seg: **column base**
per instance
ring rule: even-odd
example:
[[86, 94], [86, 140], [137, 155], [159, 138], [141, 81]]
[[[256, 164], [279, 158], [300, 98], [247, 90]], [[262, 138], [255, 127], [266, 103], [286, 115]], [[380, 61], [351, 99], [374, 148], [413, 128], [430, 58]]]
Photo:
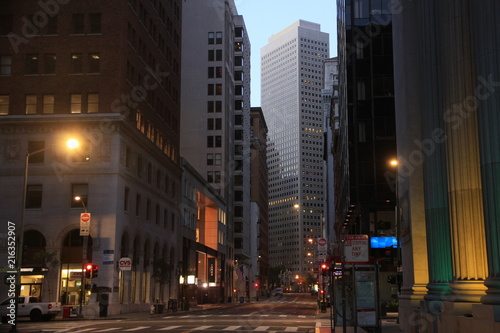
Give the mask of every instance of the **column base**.
[[482, 297], [486, 295], [486, 287], [483, 280], [475, 281], [463, 281], [453, 281], [450, 285], [452, 293], [449, 297], [449, 301], [454, 302], [474, 302], [479, 303]]

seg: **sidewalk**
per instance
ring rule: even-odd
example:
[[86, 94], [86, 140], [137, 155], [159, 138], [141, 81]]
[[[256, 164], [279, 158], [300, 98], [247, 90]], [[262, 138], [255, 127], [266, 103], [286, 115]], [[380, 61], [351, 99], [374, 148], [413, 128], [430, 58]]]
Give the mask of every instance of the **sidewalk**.
[[[396, 313], [387, 313], [389, 314], [381, 319], [381, 333], [400, 333], [401, 330], [397, 322], [397, 318], [398, 314]], [[343, 333], [344, 329], [342, 325], [338, 326], [332, 331], [330, 325], [323, 327], [317, 327], [314, 333], [333, 333], [331, 332], [339, 333]], [[321, 318], [325, 319], [329, 318], [329, 313], [325, 314], [326, 313], [319, 313], [317, 318]], [[346, 333], [354, 333], [355, 331], [354, 327], [350, 326], [346, 328]], [[357, 333], [367, 333], [367, 331], [360, 327], [357, 327], [356, 330]]]

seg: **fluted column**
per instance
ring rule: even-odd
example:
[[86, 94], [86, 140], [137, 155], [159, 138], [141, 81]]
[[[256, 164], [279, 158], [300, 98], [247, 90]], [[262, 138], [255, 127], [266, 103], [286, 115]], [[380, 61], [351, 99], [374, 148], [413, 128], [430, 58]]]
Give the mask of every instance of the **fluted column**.
[[500, 3], [495, 0], [483, 0], [481, 1], [472, 1], [472, 18], [474, 34], [475, 65], [476, 73], [476, 94], [478, 110], [478, 119], [480, 152], [485, 224], [489, 274], [485, 282], [487, 288], [486, 295], [481, 298], [482, 303], [500, 305], [500, 150], [499, 146], [500, 138], [500, 67], [499, 63], [500, 53], [498, 46], [500, 42], [500, 26], [498, 19], [500, 12]]
[[443, 100], [441, 90], [444, 81], [442, 69], [439, 64], [438, 51], [439, 37], [436, 33], [437, 7], [436, 2], [432, 0], [424, 0], [419, 3], [419, 16], [421, 73], [422, 107], [421, 111], [422, 119], [422, 150], [425, 154], [424, 167], [425, 212], [427, 235], [427, 246], [429, 262], [429, 282], [427, 286], [428, 292], [424, 299], [433, 300], [446, 300], [451, 291], [449, 284], [453, 278], [448, 196], [446, 161], [446, 138], [444, 130], [444, 122], [441, 112]]
[[475, 84], [473, 64], [470, 11], [469, 0], [444, 0], [437, 2], [439, 50], [438, 66], [443, 69], [441, 86], [443, 101], [441, 109], [446, 137], [446, 157], [449, 211], [454, 282], [451, 284], [454, 301], [465, 301], [478, 302], [485, 291], [484, 281], [488, 274], [486, 255], [485, 230], [484, 225], [477, 125], [477, 112], [475, 100]]

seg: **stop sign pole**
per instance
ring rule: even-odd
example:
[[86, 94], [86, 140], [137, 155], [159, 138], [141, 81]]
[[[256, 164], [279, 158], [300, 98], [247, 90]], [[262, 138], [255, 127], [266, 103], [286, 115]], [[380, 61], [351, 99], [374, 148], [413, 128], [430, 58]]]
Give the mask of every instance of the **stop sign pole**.
[[85, 294], [85, 267], [87, 263], [87, 255], [88, 239], [90, 228], [90, 218], [91, 214], [88, 211], [83, 199], [78, 196], [74, 199], [81, 202], [85, 212], [80, 214], [80, 235], [83, 236], [82, 257], [81, 283], [80, 289], [79, 312], [78, 317], [83, 317], [82, 310], [83, 303], [83, 299]]

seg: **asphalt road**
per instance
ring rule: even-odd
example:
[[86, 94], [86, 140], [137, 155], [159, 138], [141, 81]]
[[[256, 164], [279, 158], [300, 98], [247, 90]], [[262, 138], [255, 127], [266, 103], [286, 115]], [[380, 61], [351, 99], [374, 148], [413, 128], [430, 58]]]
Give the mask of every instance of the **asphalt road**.
[[[32, 323], [28, 321], [19, 321], [18, 332], [56, 333], [78, 333], [117, 332], [170, 332], [175, 333], [206, 332], [293, 332], [312, 333], [319, 324], [325, 326], [325, 319], [318, 316], [316, 297], [308, 294], [286, 294], [282, 296], [264, 298], [257, 302], [238, 304], [226, 304], [219, 307], [209, 307], [203, 311], [178, 312], [174, 314], [152, 316], [148, 313], [129, 314], [110, 317], [104, 320], [58, 320], [47, 322]], [[10, 325], [2, 324], [0, 332], [9, 332]]]

